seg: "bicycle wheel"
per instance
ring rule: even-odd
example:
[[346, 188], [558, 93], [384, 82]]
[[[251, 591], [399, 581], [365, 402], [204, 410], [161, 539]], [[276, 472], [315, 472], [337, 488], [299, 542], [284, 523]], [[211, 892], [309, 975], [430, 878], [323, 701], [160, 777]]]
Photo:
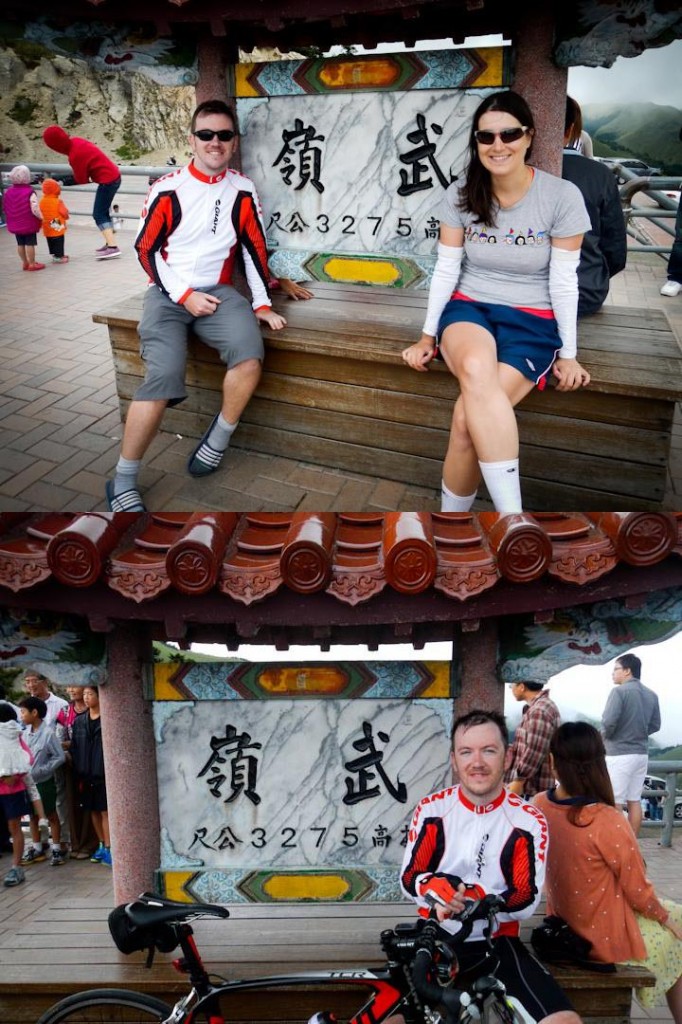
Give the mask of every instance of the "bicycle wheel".
[[158, 1024], [166, 1019], [171, 1013], [171, 1007], [154, 997], [126, 990], [106, 989], [93, 989], [85, 992], [69, 996], [53, 1006], [39, 1019], [38, 1024]]

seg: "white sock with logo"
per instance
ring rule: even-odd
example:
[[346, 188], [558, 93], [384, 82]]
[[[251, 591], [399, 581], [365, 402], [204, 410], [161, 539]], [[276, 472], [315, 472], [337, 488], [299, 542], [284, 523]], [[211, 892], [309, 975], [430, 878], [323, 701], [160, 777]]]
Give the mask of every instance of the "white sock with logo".
[[442, 480], [441, 489], [441, 512], [466, 512], [470, 510], [477, 496], [477, 491], [468, 496], [460, 496], [449, 490]]
[[522, 512], [519, 470], [519, 463], [518, 459], [495, 462], [479, 462], [481, 472], [496, 511], [506, 514], [518, 513]]

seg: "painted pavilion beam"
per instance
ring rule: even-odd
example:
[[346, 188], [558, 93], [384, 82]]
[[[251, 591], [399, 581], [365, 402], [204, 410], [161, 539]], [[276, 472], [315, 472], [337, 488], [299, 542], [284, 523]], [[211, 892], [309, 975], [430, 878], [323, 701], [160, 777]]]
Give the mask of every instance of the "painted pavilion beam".
[[173, 638], [199, 642], [227, 643], [246, 642], [269, 643], [270, 629], [287, 627], [290, 643], [315, 643], [312, 632], [316, 627], [328, 627], [328, 640], [332, 643], [375, 641], [378, 632], [395, 642], [395, 624], [412, 623], [421, 639], [446, 639], [451, 624], [527, 612], [540, 612], [682, 586], [682, 559], [673, 556], [654, 566], [634, 569], [623, 564], [591, 584], [577, 586], [546, 579], [526, 584], [512, 584], [502, 580], [495, 588], [460, 603], [433, 589], [413, 596], [385, 590], [367, 602], [355, 607], [343, 604], [327, 594], [297, 595], [285, 587], [262, 602], [244, 607], [216, 592], [190, 597], [167, 591], [150, 601], [135, 605], [100, 583], [84, 589], [71, 589], [48, 579], [36, 587], [3, 596], [3, 603], [16, 609], [51, 611], [84, 616], [97, 631], [107, 631], [122, 621], [148, 623], [158, 637], [174, 633]]

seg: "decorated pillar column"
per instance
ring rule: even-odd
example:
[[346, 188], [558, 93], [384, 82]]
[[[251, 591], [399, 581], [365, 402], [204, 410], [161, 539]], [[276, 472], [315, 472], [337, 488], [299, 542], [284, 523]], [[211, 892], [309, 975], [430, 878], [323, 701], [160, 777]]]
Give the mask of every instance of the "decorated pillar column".
[[198, 67], [199, 75], [195, 90], [197, 104], [208, 100], [217, 99], [230, 103], [234, 103], [234, 98], [228, 94], [228, 48], [225, 38], [206, 34], [201, 36], [198, 41]]
[[504, 701], [504, 690], [498, 679], [497, 672], [498, 630], [497, 619], [492, 618], [478, 621], [477, 628], [471, 629], [465, 619], [460, 628], [460, 636], [456, 642], [461, 660], [461, 693], [455, 704], [455, 718], [475, 708], [503, 711]]
[[128, 624], [116, 627], [107, 640], [108, 669], [107, 682], [101, 689], [100, 696], [109, 817], [112, 841], [114, 889], [115, 903], [121, 903], [153, 887], [155, 871], [159, 863], [159, 808], [155, 748], [151, 703], [144, 696], [143, 666], [152, 664], [152, 645], [144, 628]]
[[533, 4], [519, 7], [517, 32], [514, 39], [516, 59], [513, 89], [523, 95], [531, 107], [536, 125], [536, 135], [533, 147], [532, 162], [547, 172], [561, 175], [566, 96], [567, 92], [567, 70], [556, 66], [551, 57], [554, 40], [555, 21], [550, 7], [541, 8]]

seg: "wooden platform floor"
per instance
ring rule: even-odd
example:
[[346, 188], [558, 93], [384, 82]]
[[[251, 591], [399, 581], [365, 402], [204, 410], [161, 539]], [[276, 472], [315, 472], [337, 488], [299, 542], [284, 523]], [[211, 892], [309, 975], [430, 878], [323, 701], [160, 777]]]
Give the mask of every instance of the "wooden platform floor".
[[[57, 869], [44, 862], [26, 870], [27, 883], [15, 889], [0, 889], [0, 1021], [4, 1024], [34, 1024], [41, 1012], [63, 995], [95, 986], [115, 986], [153, 992], [171, 1003], [185, 990], [182, 978], [170, 967], [171, 956], [158, 955], [152, 972], [144, 969], [144, 954], [120, 955], [109, 938], [106, 920], [113, 901], [111, 873], [106, 868], [86, 862], [72, 861]], [[244, 978], [292, 971], [377, 965], [382, 961], [378, 941], [381, 929], [413, 916], [410, 906], [364, 905], [335, 907], [242, 905], [234, 908], [230, 921], [195, 923], [198, 943], [210, 968], [225, 977]], [[647, 831], [640, 844], [658, 895], [682, 901], [682, 839], [676, 831], [672, 850], [657, 846], [658, 832]], [[633, 1019], [672, 1020], [666, 1008], [647, 1013], [634, 1003]], [[276, 1021], [277, 1000], [285, 997], [273, 996], [257, 1019]], [[1, 875], [10, 864], [6, 855], [0, 861]]]
[[[0, 387], [0, 502], [4, 511], [35, 509], [85, 512], [104, 509], [104, 481], [111, 475], [119, 454], [121, 425], [107, 328], [92, 322], [92, 314], [140, 290], [145, 279], [132, 251], [133, 226], [125, 228], [120, 242], [126, 253], [120, 260], [95, 261], [92, 251], [98, 243], [94, 227], [78, 223], [69, 229], [70, 265], [49, 267], [40, 276], [40, 290], [21, 273], [13, 238], [6, 232], [0, 233], [0, 271], [3, 281], [3, 308], [0, 320], [0, 358], [3, 372]], [[150, 509], [194, 512], [196, 508], [243, 511], [295, 509], [302, 511], [334, 511], [439, 510], [439, 495], [435, 490], [380, 477], [375, 466], [369, 474], [320, 468], [307, 460], [269, 456], [235, 448], [227, 457], [224, 471], [199, 486], [186, 472], [186, 459], [196, 444], [191, 437], [179, 437], [167, 426], [156, 438], [144, 463], [141, 480]], [[627, 269], [613, 279], [608, 305], [645, 307], [666, 312], [678, 337], [682, 340], [682, 299], [663, 298], [658, 292], [665, 277], [665, 262], [651, 253], [630, 258]], [[677, 407], [664, 508], [678, 509], [682, 501], [682, 404]], [[491, 507], [481, 499], [476, 511]]]

